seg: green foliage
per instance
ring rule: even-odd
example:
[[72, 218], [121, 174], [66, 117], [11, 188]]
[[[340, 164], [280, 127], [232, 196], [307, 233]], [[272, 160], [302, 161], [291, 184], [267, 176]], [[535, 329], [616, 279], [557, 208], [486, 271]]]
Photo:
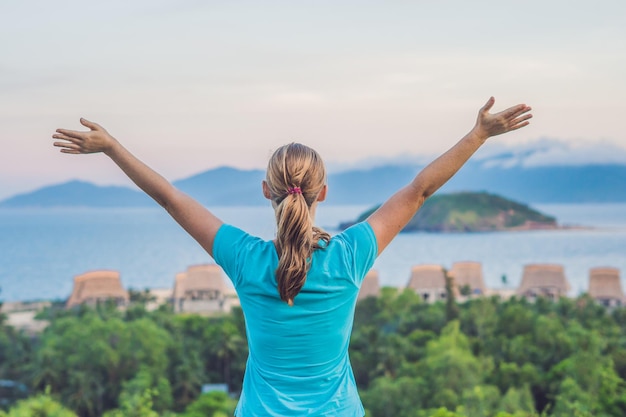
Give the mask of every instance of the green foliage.
[[131, 287], [128, 291], [129, 297], [131, 303], [138, 303], [144, 305], [148, 303], [156, 300], [156, 296], [151, 293], [150, 289], [147, 288], [143, 290], [136, 290]]
[[[571, 416], [622, 417], [626, 414], [626, 309], [607, 310], [584, 296], [574, 300], [564, 299], [554, 302], [539, 299], [534, 304], [518, 299], [476, 298], [462, 304], [441, 303], [425, 304], [414, 291], [384, 288], [380, 297], [358, 302], [350, 348], [351, 362], [368, 417], [526, 417]], [[150, 312], [138, 302], [134, 307], [122, 312], [105, 303], [94, 308], [83, 307], [72, 310], [49, 309], [46, 313], [51, 325], [38, 337], [28, 337], [0, 322], [0, 378], [26, 384], [34, 390], [30, 398], [15, 404], [1, 416], [162, 417], [231, 416], [236, 402], [224, 393], [199, 394], [204, 383], [227, 383], [232, 393], [240, 390], [248, 352], [243, 314], [239, 308], [223, 316], [176, 315], [166, 307]]]
[[[445, 304], [426, 305], [418, 302], [409, 306], [399, 314], [394, 313], [400, 304], [397, 291], [383, 292], [377, 305], [370, 301], [358, 304], [352, 348], [353, 367], [358, 378], [365, 370], [369, 371], [368, 385], [360, 384], [363, 402], [372, 417], [392, 415], [418, 417], [436, 415], [502, 417], [581, 415], [588, 411], [595, 416], [624, 416], [626, 388], [620, 370], [626, 370], [626, 316], [620, 308], [610, 313], [584, 296], [576, 300], [563, 299], [556, 302], [539, 301], [533, 304], [517, 299], [502, 302], [494, 298], [480, 298], [458, 305], [460, 319], [449, 322], [444, 329], [426, 324], [444, 311]], [[372, 374], [383, 358], [377, 351], [389, 349], [394, 333], [409, 341], [398, 354], [400, 363], [395, 374]], [[421, 311], [426, 311], [430, 319], [420, 320]], [[403, 321], [408, 326], [398, 326]]]
[[502, 412], [511, 413], [520, 413], [524, 415], [529, 415], [535, 411], [533, 398], [529, 386], [525, 385], [520, 388], [510, 387], [502, 398], [498, 407]]
[[501, 396], [497, 387], [488, 385], [479, 385], [469, 389], [467, 388], [463, 390], [462, 399], [462, 405], [456, 408], [457, 410], [461, 410], [470, 415], [479, 415], [484, 416], [493, 415], [498, 409]]
[[572, 415], [579, 413], [602, 417], [602, 416], [621, 415], [626, 414], [626, 393], [624, 389], [624, 381], [617, 376], [610, 357], [604, 357], [599, 350], [577, 352], [554, 367], [551, 373], [551, 378], [558, 387], [553, 416]]
[[471, 295], [472, 294], [472, 290], [470, 285], [469, 284], [465, 284], [460, 287], [460, 294], [467, 297]]
[[459, 413], [447, 410], [446, 408], [439, 408], [439, 409], [434, 412], [435, 413], [428, 412], [429, 417], [466, 417], [466, 414]]
[[169, 380], [162, 375], [156, 374], [149, 368], [144, 365], [133, 378], [123, 383], [123, 389], [120, 395], [119, 403], [121, 404], [137, 402], [141, 399], [147, 396], [150, 401], [150, 408], [160, 412], [171, 409], [173, 401]]
[[122, 399], [120, 402], [120, 408], [118, 409], [111, 410], [105, 413], [103, 417], [159, 417], [159, 414], [153, 410], [153, 398], [158, 397], [158, 391], [146, 390], [142, 393], [133, 392], [135, 393], [120, 396]]
[[555, 222], [554, 218], [540, 213], [523, 204], [512, 201], [499, 196], [482, 192], [461, 192], [449, 194], [439, 194], [428, 199], [415, 217], [409, 224], [409, 228], [413, 227], [419, 230], [435, 230], [470, 231], [497, 229], [505, 227], [517, 227], [528, 221], [551, 224]]
[[416, 368], [419, 375], [423, 375], [427, 382], [427, 395], [424, 405], [428, 408], [433, 408], [442, 405], [452, 410], [466, 402], [464, 395], [466, 389], [480, 385], [484, 364], [471, 353], [469, 341], [466, 336], [461, 333], [458, 321], [453, 321], [444, 328], [440, 337], [428, 343], [425, 359], [419, 363]]
[[5, 414], [0, 411], [0, 417], [78, 417], [75, 413], [69, 410], [50, 397], [49, 393], [45, 393], [20, 401]]
[[444, 269], [445, 282], [446, 298], [446, 317], [447, 321], [449, 321], [457, 319], [459, 315], [459, 309], [455, 299], [454, 282], [453, 278], [449, 275], [447, 270]]
[[67, 406], [83, 417], [101, 416], [108, 411], [110, 415], [155, 415], [163, 416], [169, 411], [182, 411], [199, 397], [202, 384], [213, 382], [227, 382], [235, 391], [240, 390], [247, 354], [243, 316], [240, 309], [235, 309], [231, 315], [209, 318], [192, 315], [176, 316], [168, 308], [150, 312], [137, 308], [121, 313], [106, 303], [94, 308], [82, 307], [68, 311], [47, 311], [48, 317], [52, 323], [37, 339], [24, 338], [10, 328], [0, 327], [0, 353], [2, 357], [0, 379], [10, 376], [14, 379], [26, 381], [38, 391], [47, 386]]
[[195, 401], [186, 408], [185, 413], [180, 417], [223, 417], [232, 416], [236, 405], [235, 401], [228, 397], [227, 393], [219, 392], [211, 392], [202, 395]]
[[116, 404], [124, 381], [130, 380], [142, 369], [149, 369], [155, 380], [166, 373], [167, 365], [167, 348], [171, 340], [169, 334], [148, 319], [125, 322], [116, 317], [104, 319], [97, 314], [86, 314], [81, 317], [64, 317], [52, 322], [41, 337], [41, 345], [34, 359], [34, 387], [50, 386], [53, 393], [59, 394], [63, 402], [82, 415], [89, 417], [98, 416]]
[[369, 415], [380, 417], [413, 417], [413, 411], [420, 408], [425, 400], [426, 383], [423, 379], [404, 376], [396, 379], [388, 377], [382, 377], [375, 379], [370, 388], [361, 395], [364, 406], [370, 413]]
[[27, 372], [28, 364], [32, 361], [33, 348], [32, 341], [25, 335], [8, 326], [4, 325], [0, 319], [0, 379], [16, 380], [20, 379], [20, 376]]

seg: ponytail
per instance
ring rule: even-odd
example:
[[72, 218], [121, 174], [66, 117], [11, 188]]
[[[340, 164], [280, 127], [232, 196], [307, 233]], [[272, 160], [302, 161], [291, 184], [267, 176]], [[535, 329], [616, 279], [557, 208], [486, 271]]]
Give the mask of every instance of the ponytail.
[[[301, 144], [290, 144], [278, 149], [271, 158], [268, 168], [267, 181], [275, 207], [277, 224], [277, 246], [279, 262], [276, 272], [276, 277], [280, 298], [291, 306], [295, 297], [304, 285], [311, 262], [313, 251], [324, 247], [330, 240], [329, 234], [314, 226], [310, 211], [310, 207], [317, 199], [325, 184], [325, 170], [320, 157], [311, 149]], [[320, 240], [326, 244], [320, 245]]]

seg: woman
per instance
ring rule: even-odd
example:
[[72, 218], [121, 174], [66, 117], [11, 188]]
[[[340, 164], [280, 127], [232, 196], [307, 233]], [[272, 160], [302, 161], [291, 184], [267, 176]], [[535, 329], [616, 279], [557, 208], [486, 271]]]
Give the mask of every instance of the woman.
[[426, 199], [447, 181], [488, 138], [526, 126], [531, 118], [530, 107], [521, 104], [495, 114], [488, 113], [495, 101], [492, 96], [479, 112], [474, 128], [454, 146], [422, 170], [411, 183], [398, 191], [366, 220], [333, 237], [313, 226], [316, 205], [325, 199], [327, 190], [324, 164], [317, 153], [304, 145], [290, 144], [279, 148], [270, 159], [266, 179], [262, 185], [263, 195], [271, 201], [277, 219], [277, 235], [275, 241], [264, 241], [230, 225], [226, 225], [203, 206], [177, 189], [130, 153], [101, 126], [83, 119], [81, 123], [90, 131], [57, 130], [53, 137], [61, 140], [54, 143], [62, 152], [72, 154], [102, 152], [109, 156], [138, 186], [160, 204], [222, 267], [235, 286], [245, 315], [249, 347], [249, 353], [241, 396], [235, 414], [239, 416], [363, 416], [364, 411], [359, 398], [348, 356], [348, 348], [356, 300], [362, 280], [376, 258], [416, 213]]

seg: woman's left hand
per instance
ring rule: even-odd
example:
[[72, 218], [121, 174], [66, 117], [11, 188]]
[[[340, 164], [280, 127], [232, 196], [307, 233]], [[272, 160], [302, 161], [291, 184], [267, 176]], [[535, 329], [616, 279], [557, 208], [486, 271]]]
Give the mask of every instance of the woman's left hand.
[[532, 118], [532, 114], [528, 113], [532, 108], [524, 104], [520, 104], [509, 108], [498, 113], [490, 114], [489, 111], [495, 103], [494, 97], [491, 97], [484, 106], [480, 109], [475, 127], [476, 132], [485, 139], [489, 137], [498, 135], [521, 128], [529, 124], [529, 119]]

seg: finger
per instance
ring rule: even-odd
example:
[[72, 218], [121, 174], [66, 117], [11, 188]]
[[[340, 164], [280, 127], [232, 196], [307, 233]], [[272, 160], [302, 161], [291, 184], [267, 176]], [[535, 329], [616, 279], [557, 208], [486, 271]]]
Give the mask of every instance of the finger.
[[101, 126], [96, 123], [86, 120], [88, 119], [80, 118], [80, 122], [83, 126], [87, 127], [92, 130], [100, 130], [102, 129]]
[[59, 150], [64, 151], [76, 151], [80, 153], [82, 148], [78, 145], [72, 143], [62, 142], [54, 142], [53, 145], [55, 147], [62, 148]]
[[531, 114], [525, 114], [515, 119], [511, 122], [512, 124], [516, 124], [527, 120], [532, 118], [534, 116]]
[[519, 104], [503, 111], [503, 112], [500, 113], [506, 118], [510, 118], [508, 119], [514, 118], [522, 114], [531, 110], [531, 108], [530, 107], [525, 105], [526, 104]]
[[532, 108], [528, 106], [523, 106], [525, 107], [521, 108], [514, 113], [514, 117], [517, 117], [525, 113], [527, 113], [532, 110]]
[[54, 141], [53, 146], [58, 147], [70, 149], [80, 150], [80, 146], [76, 144], [72, 143], [64, 142], [55, 142]]
[[66, 135], [64, 136], [80, 139], [84, 139], [84, 134], [87, 132], [82, 132], [78, 131], [63, 129], [58, 129], [55, 131], [59, 134]]
[[508, 127], [507, 126], [508, 131], [516, 130], [522, 127], [526, 126], [531, 122], [529, 121], [532, 117], [532, 114], [526, 114], [509, 122]]
[[481, 108], [481, 112], [488, 112], [493, 106], [495, 102], [495, 98], [492, 96], [491, 96], [484, 106]]
[[518, 129], [527, 126], [529, 123], [529, 121], [525, 121], [521, 123], [513, 126], [509, 128], [509, 131], [517, 130]]
[[526, 114], [519, 117], [509, 121], [507, 124], [509, 127], [513, 127], [518, 125], [524, 122], [529, 123], [528, 121], [532, 118], [532, 114]]
[[79, 154], [82, 152], [76, 151], [78, 150], [66, 149], [61, 149], [60, 151], [61, 153], [74, 154]]
[[83, 141], [83, 139], [82, 138], [78, 138], [65, 135], [66, 134], [61, 134], [57, 133], [52, 135], [52, 138], [56, 139], [60, 139], [72, 142], [73, 143], [78, 143]]

